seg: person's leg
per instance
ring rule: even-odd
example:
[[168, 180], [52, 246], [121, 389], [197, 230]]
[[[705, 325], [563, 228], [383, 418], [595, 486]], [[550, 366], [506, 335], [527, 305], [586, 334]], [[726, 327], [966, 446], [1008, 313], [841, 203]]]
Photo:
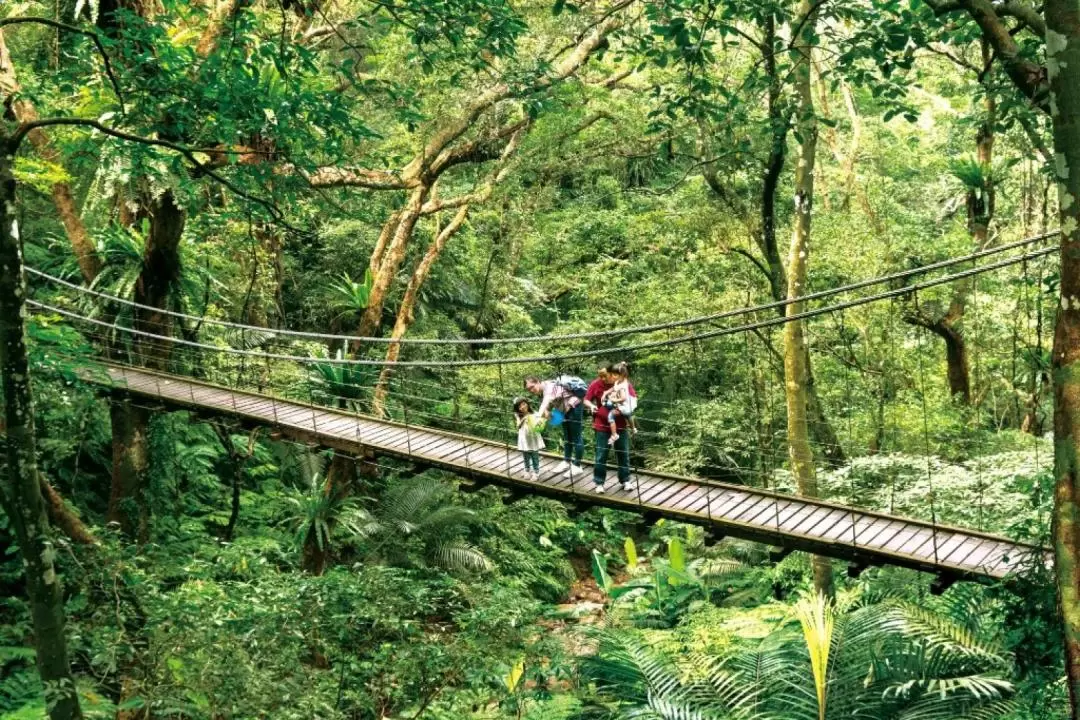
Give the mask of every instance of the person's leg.
[[569, 465], [572, 455], [572, 440], [573, 436], [571, 427], [572, 423], [570, 413], [565, 413], [562, 425], [563, 453], [564, 460], [563, 465]]
[[626, 489], [631, 476], [629, 460], [629, 434], [623, 431], [615, 443], [615, 450], [617, 466], [617, 473], [618, 479], [621, 485]]
[[532, 465], [532, 469], [534, 473], [539, 473], [539, 466], [540, 456], [539, 451], [532, 451], [530, 454]]
[[607, 465], [607, 461], [610, 450], [609, 439], [609, 433], [604, 431], [596, 430], [595, 453], [595, 458], [593, 472], [593, 480], [595, 484], [602, 487], [606, 481]]
[[[572, 445], [573, 453], [573, 464], [580, 468], [584, 452], [583, 424], [584, 410], [583, 406], [580, 404], [567, 413], [564, 423], [568, 425], [568, 437], [571, 441], [568, 445]], [[565, 455], [568, 462], [570, 459], [570, 454]]]
[[522, 452], [523, 463], [523, 467], [526, 474], [530, 473], [530, 452], [524, 449]]

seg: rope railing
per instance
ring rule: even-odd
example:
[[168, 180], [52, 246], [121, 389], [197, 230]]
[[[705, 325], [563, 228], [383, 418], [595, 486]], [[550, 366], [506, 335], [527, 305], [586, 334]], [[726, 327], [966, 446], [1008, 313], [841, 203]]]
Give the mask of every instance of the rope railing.
[[224, 349], [203, 343], [164, 335], [104, 321], [35, 300], [28, 300], [27, 304], [36, 309], [53, 312], [73, 320], [83, 321], [155, 341], [215, 351], [222, 350], [236, 355], [309, 364], [323, 364], [380, 367], [477, 367], [507, 364], [524, 364], [563, 363], [573, 360], [620, 355], [675, 346], [778, 326], [797, 320], [807, 319], [887, 299], [908, 295], [918, 291], [946, 284], [972, 276], [1021, 263], [1056, 252], [1057, 248], [1047, 248], [919, 283], [794, 314], [667, 339], [628, 345], [537, 356], [490, 358], [463, 360], [395, 360], [337, 357], [327, 358], [260, 352], [235, 348]]
[[640, 334], [705, 324], [739, 316], [781, 309], [794, 302], [810, 302], [873, 286], [892, 283], [937, 270], [980, 259], [1039, 242], [1057, 236], [1060, 231], [1054, 230], [960, 256], [882, 276], [875, 277], [812, 293], [793, 299], [787, 299], [715, 313], [656, 324], [575, 333], [499, 338], [394, 338], [334, 334], [261, 327], [179, 312], [143, 304], [80, 285], [31, 267], [25, 268], [28, 274], [88, 296], [134, 308], [183, 320], [255, 333], [336, 343], [423, 345], [455, 345], [480, 346], [553, 343]]

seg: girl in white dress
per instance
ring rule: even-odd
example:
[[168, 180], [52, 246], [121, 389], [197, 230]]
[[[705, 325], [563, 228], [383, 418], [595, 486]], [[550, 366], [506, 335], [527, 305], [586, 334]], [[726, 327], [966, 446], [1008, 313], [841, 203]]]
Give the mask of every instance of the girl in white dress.
[[545, 448], [545, 444], [541, 432], [546, 422], [540, 415], [533, 413], [529, 401], [524, 398], [515, 398], [513, 406], [518, 433], [518, 449], [522, 452], [526, 479], [536, 482], [539, 478], [539, 451]]

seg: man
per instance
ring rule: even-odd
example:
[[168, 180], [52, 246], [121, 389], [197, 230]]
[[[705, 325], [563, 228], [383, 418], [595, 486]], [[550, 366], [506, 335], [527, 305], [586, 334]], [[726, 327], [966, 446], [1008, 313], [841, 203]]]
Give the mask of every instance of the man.
[[583, 427], [583, 407], [580, 399], [568, 387], [554, 379], [543, 381], [533, 375], [525, 379], [524, 386], [526, 390], [543, 398], [537, 412], [543, 417], [549, 417], [552, 407], [559, 408], [565, 414], [562, 424], [564, 461], [554, 468], [556, 473], [567, 473], [580, 474], [584, 450]]
[[[601, 399], [605, 391], [614, 384], [614, 379], [609, 371], [609, 366], [604, 365], [598, 371], [598, 376], [590, 385], [584, 399], [584, 405], [594, 413], [593, 426], [595, 434], [594, 491], [599, 494], [604, 494], [609, 453], [614, 449], [616, 458], [618, 480], [622, 489], [627, 492], [636, 491], [636, 484], [631, 480], [629, 462], [629, 434], [626, 430], [627, 420], [621, 413], [616, 415], [614, 419], [618, 437], [611, 443], [610, 421], [608, 409], [602, 405]], [[636, 398], [636, 392], [631, 384], [629, 390], [630, 395]]]

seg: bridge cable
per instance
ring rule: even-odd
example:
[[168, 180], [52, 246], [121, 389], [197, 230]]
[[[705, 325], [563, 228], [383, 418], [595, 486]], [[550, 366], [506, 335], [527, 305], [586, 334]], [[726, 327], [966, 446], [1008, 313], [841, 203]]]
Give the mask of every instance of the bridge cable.
[[413, 367], [452, 367], [487, 366], [500, 364], [562, 363], [568, 360], [590, 358], [680, 345], [788, 323], [875, 302], [879, 300], [907, 295], [920, 290], [945, 284], [968, 277], [1017, 264], [1031, 258], [1041, 257], [1056, 252], [1058, 248], [1047, 248], [919, 283], [893, 289], [876, 294], [790, 315], [663, 340], [600, 349], [534, 356], [466, 360], [394, 361], [346, 358], [326, 358], [259, 352], [234, 348], [225, 348], [189, 340], [161, 335], [92, 318], [37, 301], [27, 300], [29, 306], [67, 317], [157, 340], [231, 354], [312, 364]]
[[193, 315], [143, 304], [80, 285], [29, 266], [25, 268], [27, 273], [87, 295], [130, 307], [185, 320], [275, 336], [303, 338], [334, 342], [409, 345], [490, 345], [535, 344], [648, 333], [656, 331], [699, 325], [767, 310], [776, 310], [794, 302], [809, 302], [856, 290], [896, 281], [1032, 244], [1055, 236], [1060, 232], [1055, 230], [962, 256], [952, 258], [887, 275], [871, 278], [816, 292], [797, 298], [779, 300], [755, 306], [734, 309], [707, 315], [650, 325], [554, 335], [470, 339], [464, 338], [398, 338], [342, 335], [261, 327]]

